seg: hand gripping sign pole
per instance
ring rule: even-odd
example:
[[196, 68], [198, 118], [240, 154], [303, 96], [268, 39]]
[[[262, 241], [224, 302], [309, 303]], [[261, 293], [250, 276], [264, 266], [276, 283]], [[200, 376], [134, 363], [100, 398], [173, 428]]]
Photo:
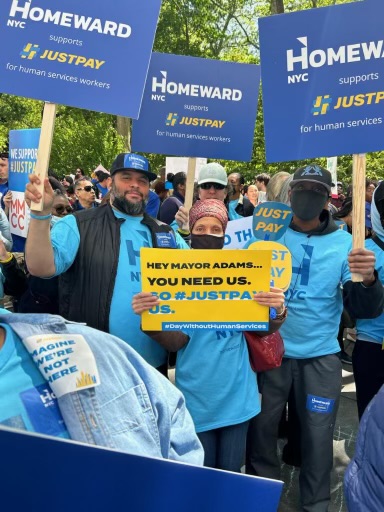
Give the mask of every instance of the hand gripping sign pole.
[[[353, 249], [364, 248], [365, 232], [365, 198], [366, 162], [366, 154], [353, 154], [353, 202], [352, 221]], [[356, 273], [352, 273], [352, 282], [363, 282], [363, 275]]]
[[37, 156], [37, 160], [35, 168], [35, 174], [40, 178], [40, 185], [37, 186], [38, 190], [42, 195], [42, 199], [38, 203], [34, 203], [32, 209], [36, 211], [42, 211], [43, 207], [44, 193], [44, 181], [47, 176], [50, 158], [53, 137], [56, 115], [57, 103], [51, 103], [45, 102], [44, 107], [43, 116]]

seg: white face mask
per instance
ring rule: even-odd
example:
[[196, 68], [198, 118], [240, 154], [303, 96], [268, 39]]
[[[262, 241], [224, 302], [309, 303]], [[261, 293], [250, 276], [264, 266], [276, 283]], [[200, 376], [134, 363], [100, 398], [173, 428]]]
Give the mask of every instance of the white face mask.
[[57, 216], [53, 215], [52, 216], [50, 223], [52, 229], [53, 227], [53, 226], [62, 218]]

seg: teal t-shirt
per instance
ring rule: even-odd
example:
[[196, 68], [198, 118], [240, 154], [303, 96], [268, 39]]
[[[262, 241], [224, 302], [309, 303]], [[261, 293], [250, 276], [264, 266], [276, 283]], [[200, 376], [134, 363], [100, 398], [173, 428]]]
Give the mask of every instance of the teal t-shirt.
[[[372, 319], [357, 319], [356, 322], [357, 338], [360, 340], [372, 342], [380, 344], [384, 343], [384, 312], [379, 317]], [[377, 270], [379, 279], [383, 284], [384, 280], [384, 251], [371, 239], [367, 239], [365, 242], [365, 248], [374, 252], [376, 258], [375, 269]]]
[[[109, 332], [127, 342], [152, 366], [157, 367], [165, 363], [167, 359], [167, 353], [161, 346], [146, 335], [140, 330], [141, 317], [133, 312], [131, 304], [133, 295], [141, 291], [140, 252], [140, 247], [153, 247], [149, 229], [141, 223], [142, 217], [129, 216], [113, 209], [116, 217], [127, 220], [121, 224], [121, 237], [119, 259], [115, 285], [111, 305], [109, 323]], [[70, 214], [57, 222], [51, 232], [51, 239], [54, 251], [56, 275], [63, 273], [71, 266], [76, 256], [79, 247], [80, 237], [75, 217]], [[188, 249], [187, 245], [177, 233], [175, 237], [177, 248]]]
[[[290, 250], [292, 257], [292, 276], [290, 286], [286, 293], [287, 318], [279, 330], [284, 340], [285, 352], [285, 357], [298, 359], [317, 357], [339, 352], [340, 348], [337, 338], [341, 314], [343, 307], [341, 285], [351, 279], [347, 258], [352, 246], [352, 238], [350, 234], [340, 229], [322, 236], [308, 235], [289, 229], [278, 242], [284, 245]], [[246, 248], [257, 240], [253, 238], [243, 247]]]
[[193, 330], [184, 331], [190, 338], [189, 342], [178, 352], [176, 366], [176, 385], [185, 396], [187, 407], [194, 421], [196, 433], [245, 422], [260, 412], [260, 403], [256, 375], [251, 368], [246, 342], [242, 332], [237, 331]]
[[108, 193], [109, 189], [107, 187], [103, 187], [100, 183], [96, 183], [96, 186], [99, 190], [101, 194], [101, 198], [102, 198]]
[[59, 409], [56, 398], [48, 384], [45, 380], [20, 339], [8, 325], [0, 324], [6, 333], [5, 343], [0, 350], [0, 424], [6, 426], [53, 436], [65, 438], [70, 437]]
[[228, 217], [230, 221], [242, 218], [242, 216], [237, 213], [236, 210], [235, 210], [238, 204], [238, 200], [231, 200], [230, 202], [229, 200], [228, 211]]

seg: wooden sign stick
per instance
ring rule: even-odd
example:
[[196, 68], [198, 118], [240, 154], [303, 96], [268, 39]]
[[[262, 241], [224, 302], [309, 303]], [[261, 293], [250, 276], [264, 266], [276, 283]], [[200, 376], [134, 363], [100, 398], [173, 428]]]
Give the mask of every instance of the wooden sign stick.
[[[364, 248], [365, 238], [365, 197], [366, 183], [365, 185], [366, 177], [366, 154], [355, 154], [353, 157], [353, 190], [352, 194], [353, 200], [352, 223], [353, 249], [360, 248]], [[352, 282], [362, 282], [364, 277], [360, 274], [352, 273]]]
[[[188, 167], [186, 185], [186, 192], [185, 196], [184, 207], [189, 211], [192, 206], [193, 201], [194, 187], [194, 182], [196, 170], [196, 158], [188, 158]], [[189, 226], [184, 225], [183, 228], [185, 231], [189, 231]]]
[[[45, 102], [44, 107], [43, 116], [37, 156], [37, 160], [34, 173], [40, 178], [41, 184], [37, 187], [42, 196], [44, 193], [44, 181], [47, 176], [50, 158], [53, 137], [56, 114], [56, 109], [57, 105], [54, 103], [49, 103]], [[34, 203], [32, 209], [35, 211], [42, 211], [43, 207], [43, 197], [39, 203]]]
[[192, 207], [194, 190], [194, 183], [196, 168], [196, 158], [188, 158], [188, 167], [186, 185], [186, 191], [184, 205], [188, 211]]

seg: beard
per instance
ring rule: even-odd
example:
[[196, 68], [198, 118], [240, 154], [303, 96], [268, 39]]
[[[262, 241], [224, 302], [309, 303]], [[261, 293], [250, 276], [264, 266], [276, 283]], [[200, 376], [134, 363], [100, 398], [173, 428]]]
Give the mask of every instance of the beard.
[[112, 183], [111, 190], [111, 195], [113, 199], [112, 205], [121, 212], [133, 216], [143, 215], [147, 202], [142, 194], [138, 192], [141, 196], [141, 201], [137, 202], [131, 202], [125, 197], [125, 193], [121, 193], [116, 187], [115, 183]]

